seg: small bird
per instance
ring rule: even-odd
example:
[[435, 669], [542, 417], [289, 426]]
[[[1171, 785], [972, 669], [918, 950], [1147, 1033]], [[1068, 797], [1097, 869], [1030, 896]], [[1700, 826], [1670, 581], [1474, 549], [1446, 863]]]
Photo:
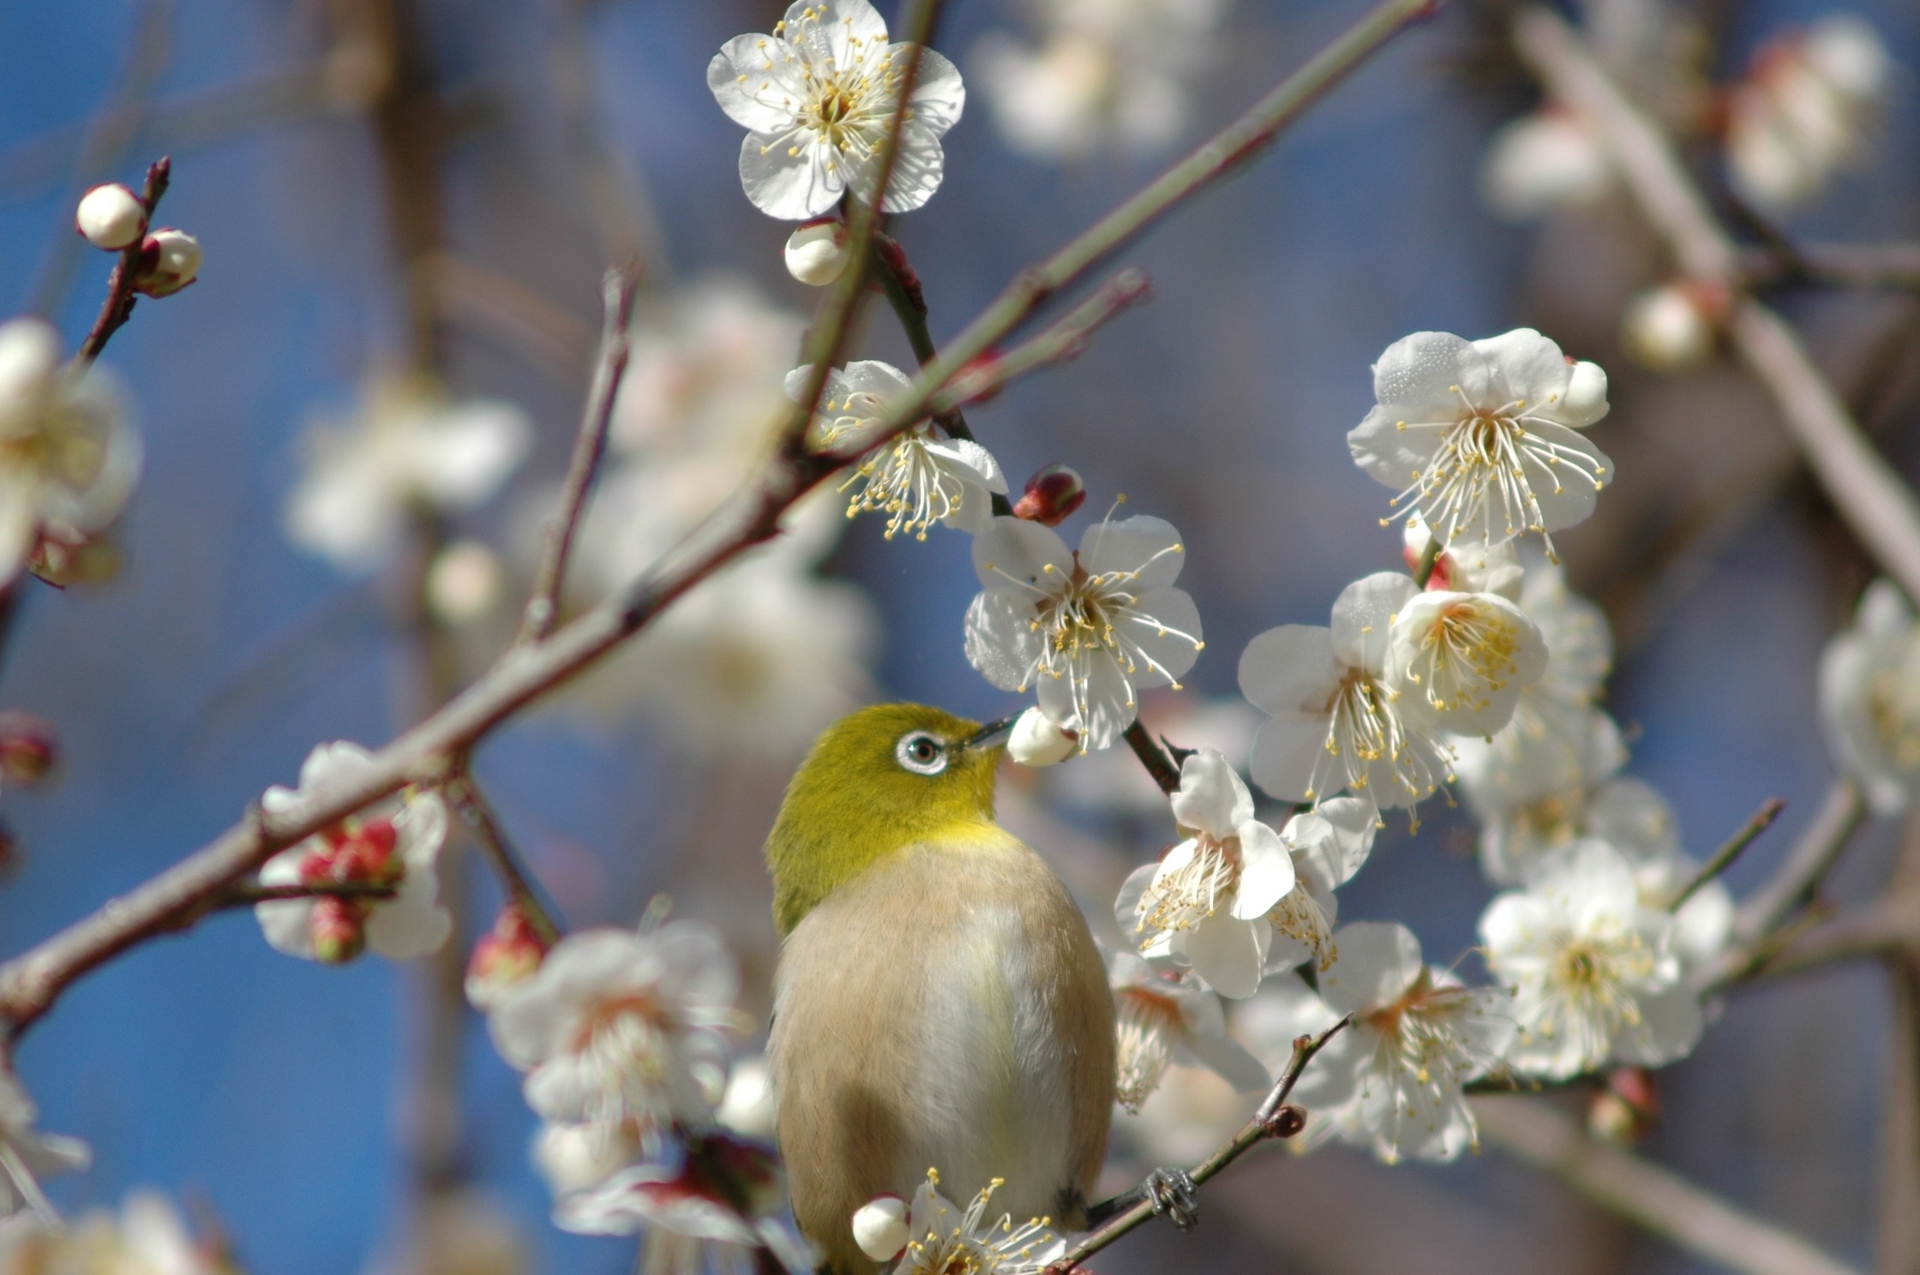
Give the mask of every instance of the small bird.
[[775, 890], [774, 917], [781, 940], [768, 1059], [794, 1218], [836, 1275], [862, 1275], [877, 1268], [853, 1242], [853, 1213], [882, 1193], [908, 1198], [935, 1168], [944, 1194], [962, 1204], [998, 1178], [991, 1209], [1069, 1229], [1086, 1224], [1088, 1200], [1105, 1156], [1115, 1088], [1115, 1014], [1102, 960], [1084, 918], [1053, 869], [994, 820], [996, 772], [1011, 721], [985, 726], [924, 705], [892, 704], [861, 709], [825, 731], [789, 785], [766, 849]]

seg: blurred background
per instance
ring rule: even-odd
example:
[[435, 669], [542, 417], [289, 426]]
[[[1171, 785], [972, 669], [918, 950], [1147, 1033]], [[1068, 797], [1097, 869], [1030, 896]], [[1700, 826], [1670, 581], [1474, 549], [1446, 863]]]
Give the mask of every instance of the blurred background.
[[[783, 5], [735, 0], [76, 0], [0, 7], [0, 294], [79, 341], [100, 301], [110, 261], [72, 233], [78, 193], [171, 153], [174, 182], [158, 220], [198, 235], [207, 257], [194, 288], [142, 306], [105, 356], [137, 402], [147, 470], [99, 581], [27, 589], [8, 641], [0, 701], [53, 722], [64, 756], [57, 783], [0, 797], [13, 848], [0, 898], [0, 948], [15, 953], [211, 838], [323, 739], [382, 743], [484, 667], [512, 629], [537, 527], [572, 444], [607, 263], [637, 257], [648, 270], [635, 361], [571, 599], [582, 604], [638, 569], [745, 471], [816, 296], [781, 267], [788, 230], [747, 204], [735, 170], [740, 134], [705, 89], [705, 64], [727, 37], [771, 28]], [[1345, 82], [1261, 161], [1123, 256], [1151, 274], [1155, 299], [1104, 329], [1083, 356], [969, 413], [1014, 482], [1053, 460], [1081, 470], [1095, 517], [1117, 499], [1178, 526], [1209, 642], [1183, 693], [1147, 710], [1173, 739], [1244, 748], [1256, 718], [1235, 700], [1238, 650], [1275, 623], [1320, 623], [1345, 582], [1400, 561], [1381, 489], [1351, 464], [1343, 435], [1373, 403], [1368, 366], [1393, 339], [1426, 328], [1479, 337], [1530, 324], [1612, 373], [1612, 415], [1592, 432], [1619, 472], [1595, 519], [1558, 538], [1576, 588], [1608, 609], [1618, 649], [1606, 702], [1700, 858], [1774, 794], [1788, 812], [1728, 877], [1736, 893], [1763, 877], [1814, 811], [1833, 774], [1816, 722], [1814, 667], [1871, 573], [1741, 369], [1708, 350], [1680, 372], [1651, 371], [1622, 353], [1621, 310], [1666, 264], [1617, 193], [1502, 191], [1485, 158], [1495, 132], [1539, 104], [1507, 46], [1501, 5], [1458, 0]], [[121, 958], [68, 994], [17, 1059], [49, 1127], [90, 1141], [94, 1167], [48, 1188], [64, 1210], [109, 1206], [143, 1183], [175, 1192], [254, 1271], [620, 1272], [634, 1244], [559, 1233], [526, 1149], [536, 1121], [457, 990], [462, 959], [326, 968], [278, 956], [239, 912]], [[728, 933], [763, 1018], [773, 939], [759, 848], [787, 774], [819, 725], [867, 698], [915, 698], [985, 717], [1015, 708], [965, 663], [959, 622], [977, 586], [964, 535], [882, 538], [879, 520], [843, 521], [831, 497], [795, 540], [708, 587], [681, 618], [493, 737], [475, 764], [507, 827], [570, 925], [632, 924], [656, 892]], [[1023, 265], [1046, 254], [1307, 58], [1363, 11], [1355, 0], [1109, 5], [1123, 31], [1092, 69], [1020, 0], [949, 0], [936, 43], [969, 77], [939, 196], [895, 228], [925, 284], [936, 339], [955, 331]], [[1395, 1166], [1333, 1147], [1253, 1158], [1208, 1190], [1197, 1235], [1155, 1227], [1098, 1260], [1100, 1270], [1674, 1272], [1704, 1268], [1492, 1151], [1449, 1167]], [[1694, 1056], [1661, 1075], [1665, 1118], [1647, 1153], [1854, 1264], [1872, 1264], [1889, 998], [1879, 970], [1861, 965], [1737, 993]], [[1614, 31], [1725, 208], [1735, 204], [1716, 159], [1713, 86], [1741, 78], [1766, 40], [1834, 12], [1834, 0], [1594, 0], [1593, 30]], [[1920, 233], [1920, 12], [1898, 0], [1852, 0], [1899, 68], [1846, 171], [1773, 219], [1807, 241], [1897, 242]], [[1108, 924], [1114, 886], [1167, 839], [1163, 812], [1123, 755], [1010, 778], [1006, 813]], [[1775, 295], [1895, 463], [1920, 475], [1920, 304], [1901, 290], [1780, 289]], [[1403, 920], [1442, 964], [1467, 951], [1485, 899], [1465, 814], [1434, 804], [1417, 838], [1397, 819], [1342, 900], [1342, 918]], [[364, 440], [411, 411], [475, 454], [474, 482], [429, 508], [401, 489], [346, 508], [329, 484], [404, 466]], [[1230, 1099], [1200, 1083], [1172, 1086], [1116, 1143], [1115, 1183], [1180, 1151], [1181, 1119], [1209, 1146]], [[1832, 880], [1837, 900], [1881, 888], [1898, 830], [1870, 826]], [[891, 315], [874, 308], [859, 353], [912, 365]], [[476, 871], [462, 884], [468, 932], [487, 926], [497, 897]], [[1084, 78], [1138, 76], [1122, 111]]]

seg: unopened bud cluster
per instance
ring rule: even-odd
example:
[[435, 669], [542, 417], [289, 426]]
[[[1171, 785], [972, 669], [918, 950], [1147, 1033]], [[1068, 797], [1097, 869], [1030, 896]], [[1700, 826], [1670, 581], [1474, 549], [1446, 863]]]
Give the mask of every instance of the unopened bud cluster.
[[202, 258], [201, 246], [191, 234], [167, 226], [147, 233], [151, 210], [143, 198], [123, 184], [110, 183], [92, 187], [80, 201], [75, 212], [76, 230], [94, 247], [119, 253], [139, 244], [131, 285], [133, 291], [156, 297], [168, 296], [195, 282]]

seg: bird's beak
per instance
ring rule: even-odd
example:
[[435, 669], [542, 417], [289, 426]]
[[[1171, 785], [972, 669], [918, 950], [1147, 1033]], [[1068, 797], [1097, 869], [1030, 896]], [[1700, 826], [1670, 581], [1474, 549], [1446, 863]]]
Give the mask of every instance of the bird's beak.
[[974, 734], [963, 741], [962, 748], [968, 751], [975, 751], [1004, 745], [1010, 735], [1018, 714], [985, 724]]

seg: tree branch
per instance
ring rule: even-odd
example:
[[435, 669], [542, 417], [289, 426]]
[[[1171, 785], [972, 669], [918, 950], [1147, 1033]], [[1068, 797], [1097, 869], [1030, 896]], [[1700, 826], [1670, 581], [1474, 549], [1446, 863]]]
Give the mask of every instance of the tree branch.
[[591, 486], [604, 453], [612, 413], [630, 355], [629, 328], [640, 279], [637, 266], [607, 271], [602, 280], [603, 326], [594, 371], [558, 506], [550, 517], [543, 536], [542, 553], [515, 646], [541, 641], [551, 633], [559, 613], [559, 601], [571, 549]]
[[518, 905], [545, 944], [552, 946], [562, 937], [564, 931], [533, 884], [531, 876], [520, 863], [500, 827], [498, 819], [470, 774], [463, 773], [448, 782], [444, 790], [449, 802], [468, 826], [511, 902]]
[[[1253, 1146], [1270, 1138], [1289, 1139], [1304, 1129], [1308, 1113], [1287, 1101], [1305, 1067], [1328, 1041], [1351, 1022], [1350, 1014], [1317, 1036], [1301, 1036], [1294, 1039], [1292, 1056], [1281, 1078], [1264, 1099], [1247, 1125], [1232, 1139], [1189, 1173], [1196, 1188], [1211, 1180]], [[1044, 1270], [1043, 1275], [1063, 1275], [1078, 1268], [1081, 1263], [1156, 1216], [1156, 1205], [1148, 1198], [1121, 1212], [1087, 1234]]]
[[[13, 1039], [44, 1015], [71, 982], [149, 936], [162, 933], [276, 852], [410, 783], [442, 784], [477, 742], [526, 705], [591, 664], [740, 552], [779, 534], [781, 514], [845, 461], [807, 453], [801, 440], [825, 381], [826, 357], [837, 351], [861, 286], [850, 269], [809, 341], [819, 382], [789, 418], [782, 444], [759, 475], [630, 586], [534, 645], [519, 648], [436, 712], [376, 752], [354, 782], [299, 796], [289, 807], [269, 815], [256, 807], [248, 817], [179, 863], [0, 966], [0, 1009]], [[1194, 154], [1036, 268], [1025, 271], [892, 405], [877, 445], [921, 419], [933, 394], [970, 360], [1004, 337], [1043, 300], [1145, 230], [1163, 215], [1257, 153], [1333, 85], [1406, 25], [1431, 11], [1429, 0], [1384, 0], [1345, 35]], [[854, 234], [864, 219], [855, 207]]]
[[1728, 288], [1735, 298], [1727, 327], [1732, 347], [1773, 397], [1783, 422], [1843, 519], [1865, 547], [1912, 599], [1920, 599], [1920, 501], [1864, 436], [1790, 327], [1775, 312], [1741, 292], [1739, 251], [1658, 129], [1631, 105], [1587, 53], [1568, 23], [1544, 8], [1527, 7], [1514, 22], [1515, 45], [1554, 98], [1572, 108], [1599, 136], [1643, 214], [1667, 243], [1684, 275]]
[[1767, 248], [1741, 249], [1738, 259], [1741, 273], [1750, 286], [1809, 284], [1857, 288], [1920, 288], [1920, 243], [1897, 242], [1880, 244], [1793, 244], [1790, 260]]
[[1472, 1100], [1482, 1137], [1520, 1159], [1555, 1175], [1591, 1200], [1700, 1257], [1750, 1275], [1858, 1275], [1798, 1237], [1737, 1209], [1730, 1203], [1666, 1169], [1617, 1148], [1591, 1139], [1575, 1122], [1537, 1099], [1484, 1097]]

